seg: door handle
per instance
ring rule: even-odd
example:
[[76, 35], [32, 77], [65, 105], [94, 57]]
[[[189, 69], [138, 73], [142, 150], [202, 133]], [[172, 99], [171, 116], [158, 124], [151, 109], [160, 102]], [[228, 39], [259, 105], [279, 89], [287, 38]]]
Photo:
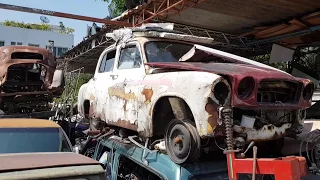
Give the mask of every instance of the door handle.
[[113, 80], [118, 78], [118, 75], [110, 75], [110, 76]]

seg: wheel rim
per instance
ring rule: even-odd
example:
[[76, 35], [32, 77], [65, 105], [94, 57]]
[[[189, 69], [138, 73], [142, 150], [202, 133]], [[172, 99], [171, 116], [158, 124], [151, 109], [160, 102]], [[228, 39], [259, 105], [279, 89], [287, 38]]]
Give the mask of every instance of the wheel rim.
[[171, 147], [172, 147], [172, 151], [176, 157], [177, 156], [180, 159], [184, 159], [188, 157], [190, 150], [190, 135], [188, 131], [183, 125], [178, 124], [171, 130], [169, 142]]
[[167, 151], [170, 157], [175, 163], [180, 164], [186, 162], [189, 157], [191, 149], [191, 138], [190, 133], [183, 122], [177, 120], [173, 120], [168, 126], [167, 128], [165, 141], [166, 143]]

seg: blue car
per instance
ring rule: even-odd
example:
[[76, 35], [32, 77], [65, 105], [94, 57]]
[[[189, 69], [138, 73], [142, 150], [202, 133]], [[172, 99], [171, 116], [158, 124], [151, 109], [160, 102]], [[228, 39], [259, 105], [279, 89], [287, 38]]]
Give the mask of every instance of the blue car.
[[97, 145], [93, 157], [96, 160], [101, 162], [105, 168], [109, 180], [121, 179], [156, 180], [164, 179], [173, 180], [215, 180], [228, 179], [227, 164], [225, 160], [210, 162], [193, 163], [180, 165], [176, 164], [170, 159], [168, 155], [154, 150], [149, 150], [138, 144], [128, 140], [124, 140], [116, 136], [111, 136], [111, 137], [100, 140]]

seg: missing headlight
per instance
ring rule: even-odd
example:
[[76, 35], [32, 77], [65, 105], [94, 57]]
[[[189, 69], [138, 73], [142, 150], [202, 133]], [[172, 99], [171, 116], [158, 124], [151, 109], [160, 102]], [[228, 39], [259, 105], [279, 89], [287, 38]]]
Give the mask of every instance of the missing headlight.
[[230, 92], [230, 91], [227, 84], [221, 81], [216, 84], [215, 85], [213, 89], [213, 94], [215, 98], [219, 101], [219, 104], [224, 104], [226, 99], [227, 99]]
[[303, 98], [306, 100], [310, 100], [312, 98], [314, 90], [314, 85], [311, 81], [311, 83], [307, 84], [304, 89], [303, 92]]
[[244, 99], [246, 99], [251, 96], [252, 93], [254, 89], [255, 85], [255, 80], [251, 77], [246, 77], [242, 79], [239, 84], [237, 89], [237, 93], [239, 97], [239, 98]]

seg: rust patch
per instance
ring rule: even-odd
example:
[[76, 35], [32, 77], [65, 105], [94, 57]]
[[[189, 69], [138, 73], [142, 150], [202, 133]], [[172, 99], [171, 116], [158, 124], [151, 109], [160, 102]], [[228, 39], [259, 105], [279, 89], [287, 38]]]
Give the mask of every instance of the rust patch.
[[123, 107], [124, 111], [126, 111], [127, 100], [126, 102], [125, 100]]
[[94, 115], [94, 107], [93, 103], [90, 104], [89, 113], [89, 117], [93, 117]]
[[149, 116], [152, 116], [153, 108], [150, 108], [149, 111]]
[[95, 96], [91, 94], [89, 98], [90, 101], [93, 101], [95, 98]]
[[218, 123], [217, 120], [218, 122], [218, 115], [217, 106], [216, 106], [212, 103], [207, 103], [205, 107], [205, 111], [209, 114], [207, 124], [207, 132], [205, 133], [210, 134], [212, 134], [215, 130]]
[[3, 128], [59, 128], [60, 126], [52, 121], [47, 120], [35, 119], [24, 118], [21, 118], [17, 119], [13, 119], [15, 120], [9, 119], [1, 119], [0, 123], [0, 127]]
[[115, 88], [109, 88], [108, 90], [108, 94], [111, 96], [115, 96], [121, 99], [128, 100], [136, 99], [136, 97], [134, 93], [128, 92], [130, 93], [125, 93], [124, 90]]
[[151, 102], [151, 99], [153, 95], [153, 90], [151, 89], [143, 89], [142, 93], [141, 91], [142, 95], [146, 96], [145, 97], [145, 103], [148, 104]]
[[108, 121], [108, 124], [116, 126], [121, 127], [135, 131], [137, 131], [138, 127], [138, 125], [136, 123], [132, 124], [128, 121], [127, 120], [123, 120], [119, 119], [119, 120], [115, 122], [113, 121]]

